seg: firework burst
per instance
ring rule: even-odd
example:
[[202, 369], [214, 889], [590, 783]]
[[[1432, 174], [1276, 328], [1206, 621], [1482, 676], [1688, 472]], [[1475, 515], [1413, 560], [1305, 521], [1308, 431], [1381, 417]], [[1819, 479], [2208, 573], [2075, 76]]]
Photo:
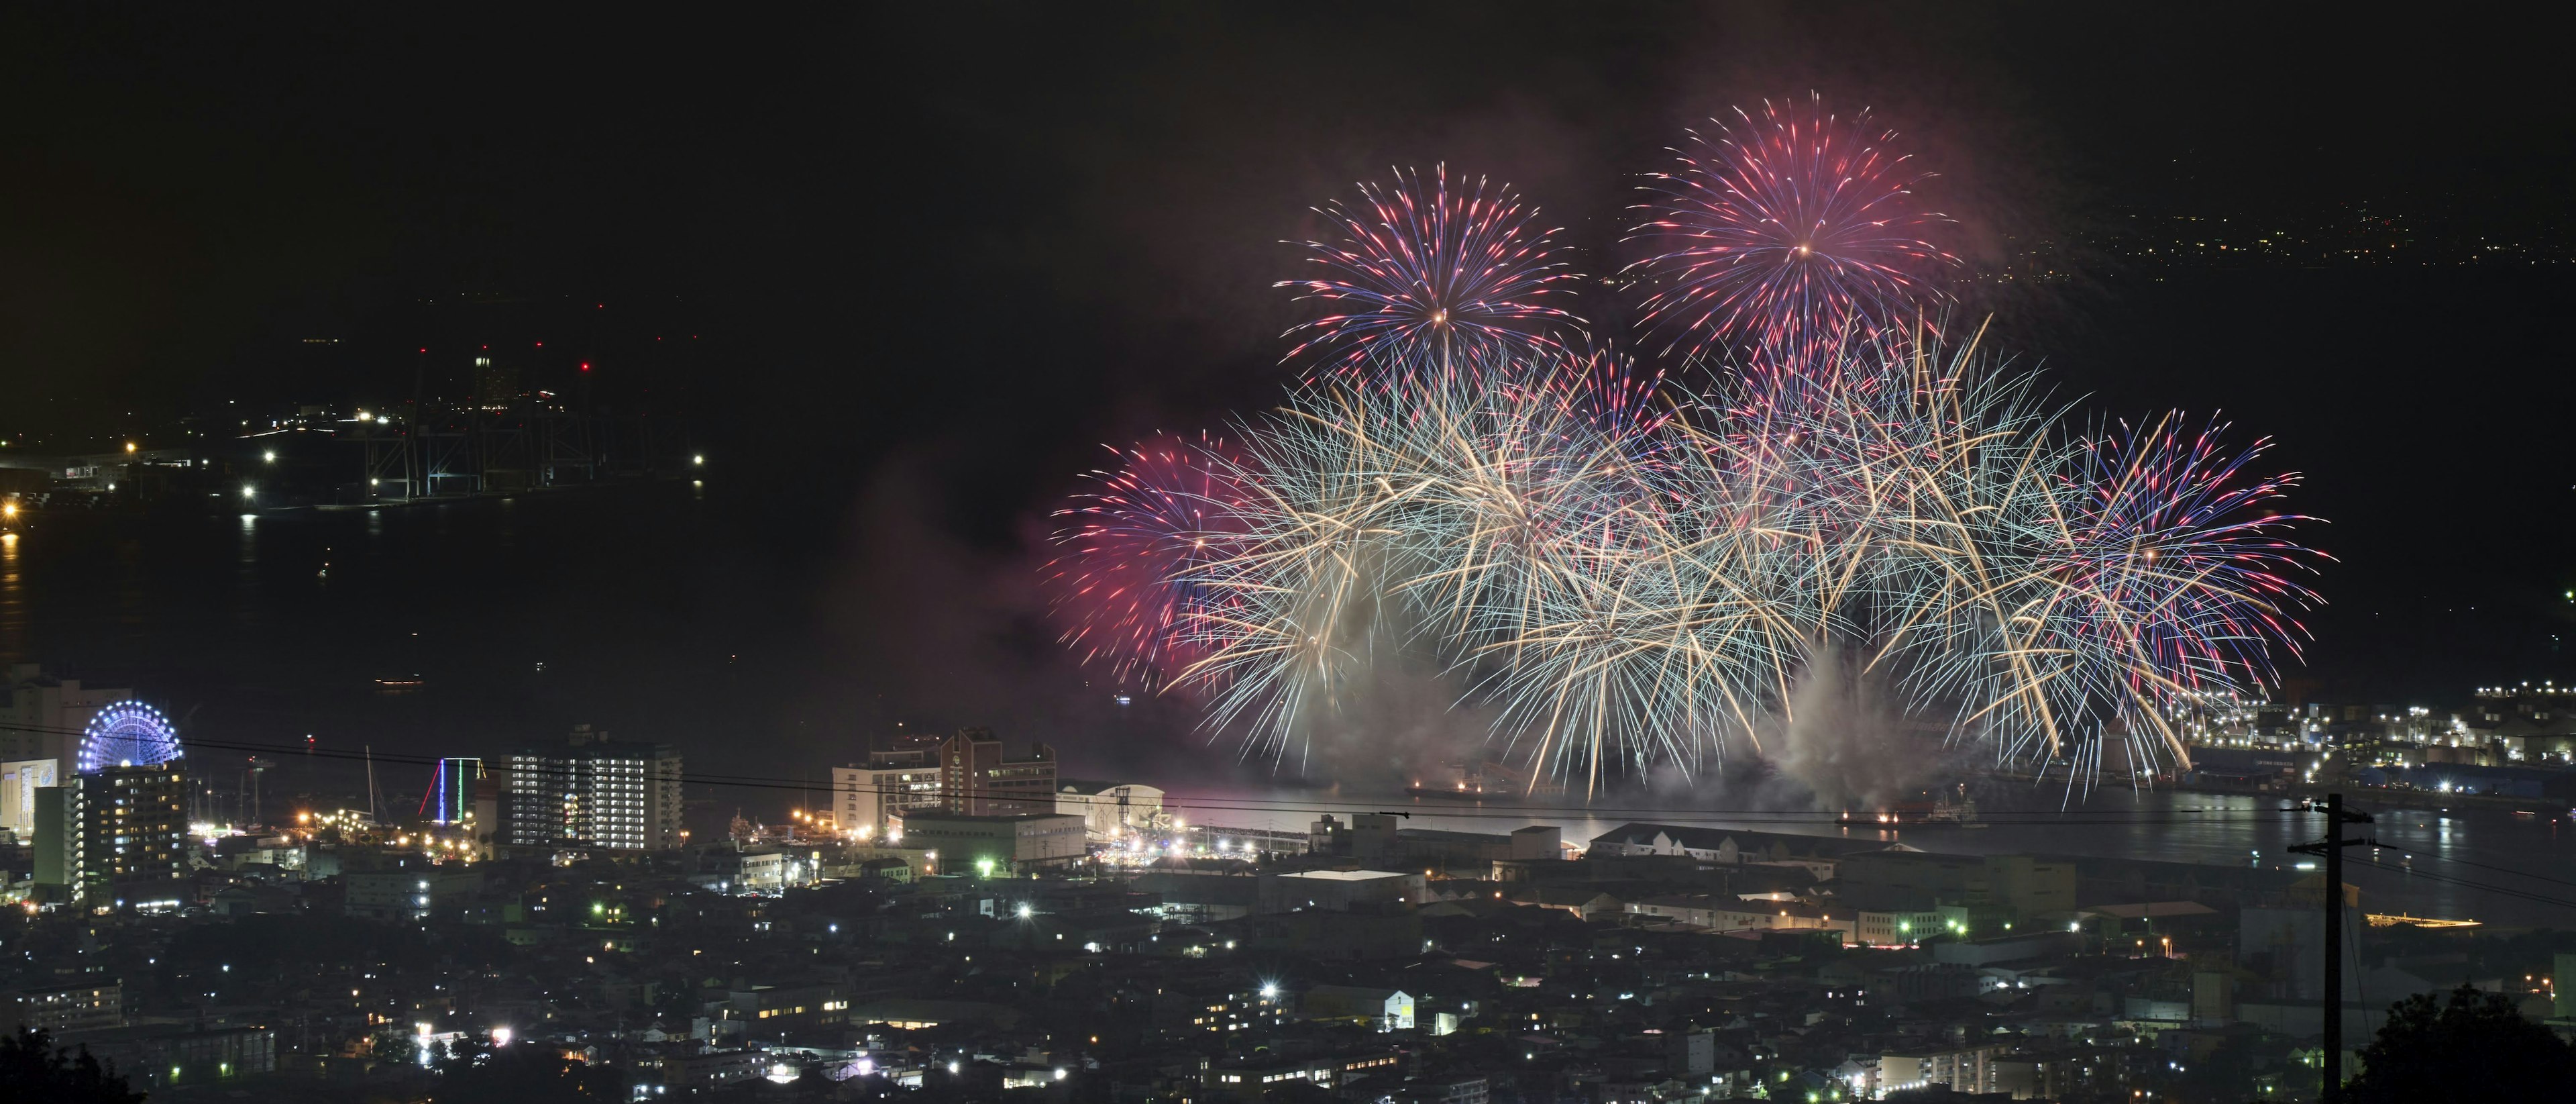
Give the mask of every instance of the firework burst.
[[1846, 118], [1829, 112], [1821, 97], [1811, 95], [1805, 102], [1764, 103], [1759, 117], [1737, 108], [1734, 121], [1712, 120], [1710, 132], [1691, 131], [1674, 170], [1649, 175], [1645, 220], [1630, 235], [1654, 251], [1631, 267], [1646, 288], [1643, 323], [1669, 335], [1670, 346], [1695, 356], [1720, 343], [1733, 344], [1754, 360], [1793, 361], [1852, 335], [1876, 335], [1946, 298], [1927, 274], [1957, 261], [1922, 235], [1949, 218], [1919, 209], [1912, 187], [1927, 175], [1890, 147], [1896, 134], [1871, 125], [1866, 110]]
[[1212, 728], [1242, 736], [1245, 755], [1300, 763], [1319, 731], [1350, 721], [1381, 664], [1418, 661], [1494, 718], [1493, 744], [1547, 773], [1592, 787], [1657, 768], [1708, 771], [1847, 688], [1892, 689], [1893, 708], [2020, 765], [2066, 765], [2069, 788], [2117, 765], [2137, 773], [2189, 757], [2181, 730], [2200, 703], [2261, 688], [2277, 650], [2297, 654], [2316, 554], [2292, 539], [2302, 519], [2274, 508], [2297, 479], [2250, 474], [2265, 445], [2230, 449], [2221, 426], [2166, 419], [2081, 433], [2027, 372], [1942, 335], [1931, 272], [1956, 262], [1920, 235], [1943, 218], [1914, 206], [1916, 173], [1864, 116], [1837, 117], [1812, 97], [1695, 137], [1680, 171], [1657, 176], [1644, 319], [1689, 357], [1726, 345], [1744, 369], [1684, 387], [1594, 343], [1556, 302], [1571, 274], [1552, 258], [1552, 237], [1509, 189], [1453, 190], [1444, 170], [1362, 190], [1362, 204], [1328, 209], [1344, 240], [1310, 246], [1329, 276], [1285, 283], [1334, 312], [1290, 331], [1317, 371], [1279, 410], [1238, 423], [1233, 441], [1161, 439], [1130, 451], [1068, 510], [1053, 576], [1070, 643], [1125, 678], [1203, 695]]
[[1101, 663], [1121, 682], [1158, 688], [1201, 657], [1189, 642], [1188, 628], [1215, 597], [1194, 582], [1198, 568], [1229, 554], [1242, 535], [1250, 496], [1243, 454], [1219, 437], [1204, 434], [1190, 438], [1162, 434], [1118, 453], [1119, 466], [1088, 476], [1091, 485], [1057, 513], [1059, 553], [1044, 570], [1055, 611], [1065, 626], [1062, 639], [1087, 663]]
[[1392, 186], [1361, 183], [1359, 203], [1317, 209], [1340, 231], [1340, 240], [1304, 243], [1323, 273], [1278, 284], [1323, 305], [1328, 313], [1292, 328], [1289, 360], [1312, 354], [1323, 375], [1360, 372], [1387, 353], [1419, 347], [1441, 351], [1443, 365], [1492, 352], [1547, 349], [1559, 343], [1559, 331], [1583, 322], [1560, 306], [1575, 275], [1556, 259], [1555, 230], [1539, 228], [1536, 207], [1527, 205], [1507, 186], [1451, 184], [1443, 164], [1429, 179], [1397, 169]]

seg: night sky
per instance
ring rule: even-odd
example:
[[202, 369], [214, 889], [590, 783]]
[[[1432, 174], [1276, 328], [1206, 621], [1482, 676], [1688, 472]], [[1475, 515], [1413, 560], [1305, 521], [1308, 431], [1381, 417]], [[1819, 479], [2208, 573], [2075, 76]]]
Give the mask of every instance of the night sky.
[[[1729, 105], [1812, 90], [1876, 110], [1940, 176], [1925, 192], [1960, 221], [1953, 246], [1980, 273], [2013, 270], [2042, 248], [2059, 280], [1984, 284], [1972, 301], [2095, 418], [2217, 411], [2309, 479], [2293, 506], [2333, 520], [2308, 539], [2334, 556], [2301, 685], [2339, 701], [2446, 701], [2483, 682], [2576, 675], [2555, 634], [2576, 632], [2568, 553], [2576, 472], [2565, 443], [2575, 228], [2562, 209], [2576, 128], [2552, 41], [2455, 20], [2380, 24], [2353, 12], [2250, 13], [2238, 6], [2073, 13], [2056, 6], [991, 6], [941, 4], [669, 19], [652, 12], [15, 9], [0, 17], [0, 432], [64, 441], [151, 433], [228, 404], [379, 401], [410, 386], [417, 348], [472, 339], [441, 301], [481, 293], [529, 302], [522, 330], [567, 333], [555, 357], [598, 356], [604, 396], [687, 417], [724, 466], [734, 570], [761, 577], [758, 615], [716, 619], [771, 670], [747, 723], [790, 745], [798, 726], [991, 723], [1083, 727], [1080, 677], [1052, 647], [1030, 583], [1048, 508], [1112, 444], [1158, 429], [1199, 429], [1277, 401], [1291, 301], [1269, 283], [1293, 272], [1316, 205], [1398, 164], [1507, 179], [1546, 208], [1592, 272], [1615, 268], [1637, 173], [1658, 167], [1683, 127]], [[2147, 216], [2346, 225], [2362, 214], [2398, 216], [2412, 236], [2401, 263], [2342, 267], [2171, 265], [2124, 253], [2113, 230]]]

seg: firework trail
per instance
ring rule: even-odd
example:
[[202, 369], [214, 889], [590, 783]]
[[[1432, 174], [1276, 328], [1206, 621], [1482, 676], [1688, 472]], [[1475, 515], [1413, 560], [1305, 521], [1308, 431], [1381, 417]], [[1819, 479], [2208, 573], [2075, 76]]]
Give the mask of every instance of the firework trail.
[[1918, 208], [1912, 187], [1926, 176], [1890, 146], [1896, 134], [1872, 126], [1866, 110], [1846, 118], [1829, 112], [1820, 95], [1803, 102], [1764, 103], [1759, 118], [1738, 108], [1733, 123], [1712, 119], [1710, 133], [1691, 132], [1674, 170], [1649, 175], [1645, 220], [1630, 234], [1654, 252], [1630, 267], [1646, 288], [1642, 321], [1692, 357], [1721, 344], [1732, 344], [1752, 359], [1787, 368], [1850, 335], [1873, 336], [1939, 305], [1947, 296], [1927, 279], [1930, 271], [1956, 264], [1956, 258], [1922, 238], [1923, 232], [1950, 219]]
[[1201, 657], [1188, 641], [1187, 629], [1215, 596], [1192, 584], [1197, 567], [1228, 554], [1242, 534], [1251, 477], [1241, 452], [1219, 437], [1203, 434], [1192, 439], [1162, 434], [1119, 453], [1119, 467], [1090, 474], [1091, 485], [1058, 512], [1060, 553], [1044, 569], [1052, 606], [1065, 627], [1062, 638], [1086, 664], [1104, 663], [1117, 681], [1157, 689]]
[[1419, 348], [1440, 351], [1442, 365], [1491, 352], [1547, 349], [1559, 343], [1555, 331], [1584, 323], [1558, 305], [1575, 275], [1555, 259], [1557, 230], [1538, 228], [1536, 208], [1525, 204], [1507, 185], [1490, 187], [1482, 180], [1453, 189], [1443, 164], [1429, 180], [1397, 169], [1392, 187], [1362, 182], [1358, 205], [1335, 203], [1316, 210], [1340, 230], [1341, 240], [1304, 243], [1323, 273], [1278, 283], [1324, 305], [1329, 313], [1287, 331], [1296, 342], [1286, 357], [1315, 356], [1319, 375], [1363, 373], [1373, 361], [1404, 363], [1403, 351]]

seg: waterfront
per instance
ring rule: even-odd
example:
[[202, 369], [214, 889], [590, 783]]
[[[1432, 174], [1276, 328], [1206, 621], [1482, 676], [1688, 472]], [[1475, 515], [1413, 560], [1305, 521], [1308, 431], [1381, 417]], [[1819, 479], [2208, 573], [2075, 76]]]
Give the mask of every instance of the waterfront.
[[[2058, 815], [2052, 800], [1986, 809], [1988, 827], [1912, 829], [1888, 832], [1843, 828], [1816, 814], [1694, 811], [1667, 800], [1627, 800], [1603, 804], [1636, 807], [1615, 812], [1579, 810], [1560, 801], [1470, 803], [1394, 796], [1378, 802], [1358, 794], [1182, 787], [1169, 800], [1184, 818], [1194, 822], [1302, 832], [1320, 813], [1409, 812], [1404, 827], [1499, 833], [1528, 824], [1558, 824], [1566, 841], [1577, 844], [1632, 821], [1849, 838], [1877, 838], [1930, 852], [1974, 855], [2028, 853], [2296, 870], [2305, 859], [2287, 848], [2322, 836], [2322, 814], [2285, 811], [2281, 797], [2103, 790]], [[2391, 810], [2347, 831], [2347, 838], [2374, 838], [2395, 846], [2349, 848], [2346, 881], [2361, 888], [2364, 911], [2443, 919], [2475, 919], [2493, 927], [2576, 927], [2576, 906], [2539, 902], [2408, 873], [2405, 869], [2576, 903], [2576, 821], [2485, 812], [2448, 817], [2422, 810]], [[2366, 792], [2347, 796], [2353, 808], [2373, 807]], [[2372, 869], [2365, 861], [2401, 869]]]
[[[189, 734], [230, 742], [292, 744], [313, 733], [324, 749], [410, 756], [486, 754], [584, 722], [682, 745], [696, 772], [794, 777], [841, 760], [876, 717], [829, 719], [814, 686], [850, 680], [819, 639], [821, 612], [796, 597], [833, 553], [823, 542], [801, 558], [781, 555], [780, 515], [682, 483], [391, 510], [190, 517], [51, 514], [0, 546], [0, 656], [62, 667], [95, 684], [136, 685], [180, 719]], [[2293, 863], [2286, 846], [2318, 836], [2319, 816], [2281, 812], [2283, 797], [2131, 791], [2106, 786], [2070, 808], [2067, 823], [2030, 823], [2058, 808], [2058, 792], [2033, 790], [2020, 800], [1985, 797], [1989, 828], [1907, 830], [1882, 837], [1931, 851], [1978, 854], [2022, 851], [2235, 866]], [[1813, 818], [1724, 814], [1669, 796], [1616, 796], [1587, 812], [1560, 798], [1515, 805], [1205, 781], [1198, 756], [1128, 766], [1136, 781], [1163, 782], [1192, 821], [1300, 832], [1321, 812], [1408, 811], [1408, 826], [1495, 832], [1552, 822], [1577, 844], [1627, 821], [1656, 821], [1826, 835], [1849, 831]], [[2576, 821], [2483, 810], [2447, 818], [2422, 810], [2393, 810], [2354, 834], [2388, 841], [2378, 861], [2516, 889], [2576, 901]], [[2355, 864], [2366, 909], [2527, 927], [2576, 924], [2576, 910]], [[288, 763], [270, 794], [305, 785], [360, 793], [358, 765]], [[760, 817], [794, 803], [788, 792], [703, 786], [692, 796]], [[1084, 769], [1111, 758], [1080, 734], [1014, 732], [1062, 741]], [[426, 768], [387, 765], [383, 790], [410, 797]], [[235, 784], [215, 753], [202, 771], [221, 788]]]

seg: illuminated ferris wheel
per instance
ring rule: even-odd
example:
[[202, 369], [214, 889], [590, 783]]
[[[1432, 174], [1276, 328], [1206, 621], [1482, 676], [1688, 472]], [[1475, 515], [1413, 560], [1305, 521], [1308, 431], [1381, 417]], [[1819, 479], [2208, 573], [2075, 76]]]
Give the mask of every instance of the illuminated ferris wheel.
[[86, 775], [114, 766], [159, 765], [178, 759], [183, 754], [173, 724], [155, 708], [139, 701], [125, 700], [102, 707], [85, 729], [79, 749], [78, 770]]

